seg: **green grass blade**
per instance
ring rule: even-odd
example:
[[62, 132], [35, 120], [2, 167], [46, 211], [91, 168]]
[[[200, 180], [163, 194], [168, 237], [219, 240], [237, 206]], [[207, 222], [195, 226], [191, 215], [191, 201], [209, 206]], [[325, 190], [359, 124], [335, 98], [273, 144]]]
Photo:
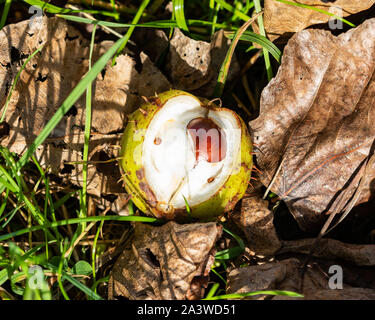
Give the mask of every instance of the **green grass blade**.
[[43, 11], [46, 11], [50, 13], [70, 13], [74, 11], [70, 9], [61, 8], [57, 6], [50, 4], [41, 0], [22, 0], [26, 3], [33, 6], [37, 6], [43, 9]]
[[[91, 19], [77, 16], [69, 15], [55, 15], [61, 18], [71, 21], [80, 23], [93, 24], [97, 24], [98, 26], [102, 26], [114, 28], [134, 27], [153, 28], [157, 28], [166, 29], [178, 27], [176, 20], [160, 20], [149, 22], [133, 24], [131, 23], [121, 23], [99, 20]], [[225, 23], [217, 23], [209, 21], [200, 20], [192, 19], [188, 19], [186, 23], [190, 26], [195, 26], [206, 27], [206, 26], [218, 28], [225, 28], [229, 29], [236, 30], [239, 28], [234, 27], [229, 24]]]
[[37, 147], [41, 145], [53, 130], [56, 126], [63, 118], [66, 112], [68, 112], [73, 105], [80, 97], [86, 89], [97, 76], [106, 65], [109, 59], [113, 56], [126, 40], [125, 37], [118, 40], [106, 53], [102, 55], [92, 68], [80, 82], [78, 83], [65, 100], [43, 129], [42, 131], [23, 155], [20, 159], [17, 164], [19, 168], [23, 167], [26, 163], [31, 155], [33, 155], [37, 148]]
[[[281, 61], [281, 56], [282, 54], [280, 50], [269, 40], [266, 37], [262, 36], [250, 31], [245, 31], [241, 37], [240, 36], [240, 41], [244, 41], [253, 43], [253, 42], [258, 44], [267, 49], [276, 60], [280, 63]], [[229, 31], [231, 32], [225, 32], [225, 36], [229, 38], [229, 39], [233, 39], [234, 37], [234, 32]]]
[[[115, 60], [125, 47], [133, 32], [135, 28], [133, 25], [131, 28], [130, 26], [124, 38], [125, 39], [121, 44], [120, 48], [117, 51], [112, 61], [112, 65], [114, 65], [115, 61]], [[132, 21], [132, 24], [137, 24], [142, 16], [143, 13], [148, 4], [149, 4], [150, 0], [143, 0], [135, 16]]]
[[215, 260], [230, 260], [240, 255], [245, 249], [245, 244], [243, 240], [237, 235], [233, 233], [229, 230], [224, 227], [223, 230], [230, 235], [236, 240], [239, 245], [235, 247], [227, 249], [222, 250], [216, 253], [215, 258]]
[[41, 8], [44, 12], [46, 12], [54, 14], [75, 13], [83, 13], [98, 14], [115, 18], [119, 15], [116, 13], [110, 12], [102, 10], [86, 10], [82, 9], [76, 10], [58, 7], [58, 6], [50, 4], [44, 1], [40, 0], [24, 0], [22, 1], [26, 3], [33, 6], [37, 6]]
[[184, 195], [183, 198], [185, 203], [187, 214], [190, 215], [191, 214], [191, 210], [187, 200]]
[[210, 290], [206, 296], [206, 299], [209, 299], [213, 297], [217, 291], [220, 285], [219, 283], [214, 283], [210, 289]]
[[124, 221], [131, 222], [129, 221], [139, 222], [143, 222], [150, 223], [158, 221], [156, 218], [136, 216], [89, 216], [91, 217], [80, 218], [76, 218], [61, 220], [43, 225], [34, 226], [16, 231], [0, 236], [0, 241], [8, 240], [13, 237], [18, 236], [30, 232], [32, 232], [44, 229], [53, 228], [60, 226], [63, 226], [73, 224], [78, 224], [84, 222], [90, 222], [111, 221]]
[[221, 5], [221, 7], [234, 14], [235, 14], [241, 19], [246, 22], [252, 18], [242, 12], [238, 10], [234, 7], [225, 1], [223, 0], [215, 0], [217, 3]]
[[[268, 81], [269, 81], [272, 79], [273, 75], [272, 68], [269, 55], [269, 51], [264, 47], [263, 48], [263, 54], [265, 62], [265, 65], [267, 73]], [[261, 16], [258, 17], [258, 22], [260, 33], [261, 35], [265, 37], [266, 35], [264, 26], [263, 21], [263, 17]], [[255, 11], [258, 13], [262, 11], [261, 5], [260, 4], [260, 0], [253, 0], [255, 8]]]
[[96, 24], [99, 26], [104, 26], [114, 28], [135, 27], [139, 27], [162, 28], [167, 28], [171, 27], [171, 23], [173, 26], [177, 26], [177, 22], [170, 20], [163, 20], [151, 22], [148, 22], [140, 24], [124, 23], [113, 22], [101, 20], [86, 18], [78, 16], [62, 14], [58, 14], [55, 16], [71, 21], [81, 23], [92, 24]]
[[4, 269], [0, 270], [0, 286], [4, 283], [9, 279], [8, 272], [8, 270], [7, 269]]
[[0, 31], [3, 28], [6, 22], [6, 20], [8, 16], [9, 11], [12, 1], [13, 0], [6, 0], [4, 4], [4, 6], [2, 16], [0, 22]]
[[355, 27], [355, 25], [349, 21], [345, 19], [334, 14], [319, 8], [316, 8], [315, 6], [298, 3], [284, 0], [273, 0], [282, 3], [299, 7], [315, 11], [332, 17], [336, 19], [340, 20], [348, 25], [352, 27]]
[[20, 191], [20, 189], [18, 185], [13, 179], [7, 171], [0, 165], [0, 183], [4, 185], [14, 193], [19, 193]]
[[250, 296], [261, 295], [285, 296], [303, 298], [303, 295], [290, 291], [270, 290], [266, 290], [268, 291], [257, 291], [244, 293], [230, 294], [208, 297], [207, 297], [202, 300], [216, 300], [235, 299], [239, 299]]
[[42, 45], [33, 52], [26, 60], [21, 67], [16, 76], [13, 82], [8, 95], [2, 115], [0, 120], [0, 124], [4, 120], [6, 111], [8, 107], [8, 105], [12, 95], [12, 93], [16, 85], [21, 73], [24, 69], [29, 61], [42, 49], [44, 45]]
[[225, 286], [227, 285], [227, 281], [225, 280], [223, 276], [221, 276], [212, 266], [211, 271], [212, 272], [222, 281]]
[[233, 39], [230, 46], [228, 50], [225, 58], [220, 69], [218, 78], [217, 83], [214, 94], [214, 97], [220, 97], [222, 94], [225, 84], [227, 77], [234, 52], [239, 40], [242, 35], [246, 30], [254, 21], [261, 13], [257, 13], [256, 15], [245, 23], [243, 25], [240, 29], [237, 30], [233, 37]]
[[[83, 217], [87, 216], [87, 173], [88, 165], [87, 165], [89, 149], [89, 144], [91, 129], [92, 107], [92, 82], [87, 86], [86, 93], [86, 100], [85, 121], [84, 138], [83, 159], [84, 163], [83, 166], [82, 177], [83, 181], [82, 190], [81, 195], [82, 193], [82, 203], [80, 207], [81, 208], [79, 217]], [[89, 60], [89, 71], [91, 70], [92, 64], [92, 57], [94, 45], [96, 31], [97, 25], [94, 25], [92, 32], [90, 45]], [[87, 227], [84, 222], [81, 226], [82, 231]]]
[[184, 0], [173, 0], [173, 9], [174, 15], [176, 19], [177, 24], [179, 28], [187, 32], [189, 32], [189, 31], [185, 17], [184, 8]]
[[2, 202], [0, 208], [0, 222], [2, 218], [1, 219], [3, 212], [4, 214], [5, 207], [6, 207], [9, 194], [9, 189], [6, 189], [5, 194], [6, 195], [2, 198]]
[[85, 285], [75, 278], [67, 274], [64, 271], [62, 272], [63, 276], [63, 280], [66, 280], [73, 284], [75, 286], [80, 290], [85, 293], [88, 297], [94, 300], [104, 300], [103, 298], [89, 288]]

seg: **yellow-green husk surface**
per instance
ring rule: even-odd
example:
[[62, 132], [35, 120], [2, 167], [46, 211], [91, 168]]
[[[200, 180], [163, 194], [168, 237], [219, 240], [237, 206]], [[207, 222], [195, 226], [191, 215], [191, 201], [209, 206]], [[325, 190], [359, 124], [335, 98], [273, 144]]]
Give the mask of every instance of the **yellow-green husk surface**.
[[123, 178], [126, 190], [131, 196], [132, 201], [144, 213], [158, 218], [167, 219], [174, 219], [183, 221], [190, 220], [210, 221], [226, 212], [232, 210], [237, 202], [242, 198], [248, 186], [251, 174], [252, 164], [252, 147], [250, 135], [244, 122], [234, 111], [229, 110], [237, 117], [241, 124], [241, 151], [238, 155], [236, 163], [236, 169], [219, 190], [209, 199], [195, 206], [189, 207], [190, 211], [185, 208], [175, 210], [172, 212], [163, 212], [158, 208], [157, 201], [153, 195], [153, 192], [145, 180], [144, 171], [142, 165], [142, 147], [145, 137], [146, 131], [155, 113], [159, 111], [168, 100], [179, 95], [188, 95], [198, 100], [202, 106], [216, 110], [222, 109], [215, 106], [209, 105], [207, 100], [198, 98], [186, 92], [178, 90], [170, 90], [151, 98], [137, 110], [128, 116], [128, 122], [123, 135], [122, 142], [121, 160], [120, 165], [123, 172]]

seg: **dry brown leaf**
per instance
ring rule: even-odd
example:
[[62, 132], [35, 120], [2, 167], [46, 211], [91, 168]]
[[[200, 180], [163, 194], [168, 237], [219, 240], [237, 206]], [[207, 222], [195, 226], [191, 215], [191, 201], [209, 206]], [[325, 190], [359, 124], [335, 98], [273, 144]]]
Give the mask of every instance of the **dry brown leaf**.
[[[197, 41], [186, 36], [176, 27], [173, 37], [170, 42], [170, 47], [167, 59], [168, 60], [166, 70], [169, 77], [174, 88], [188, 91], [204, 97], [212, 97], [214, 89], [216, 85], [220, 67], [225, 58], [230, 42], [224, 35], [223, 30], [215, 33], [212, 38], [210, 43], [203, 41]], [[233, 59], [228, 77], [229, 82], [239, 70], [239, 66], [237, 60]]]
[[[375, 266], [375, 244], [349, 244], [333, 239], [320, 239], [319, 243], [312, 255], [319, 258], [332, 259], [338, 259], [349, 262], [355, 265], [362, 266]], [[294, 253], [309, 254], [315, 239], [298, 239], [300, 240], [284, 241], [282, 243], [282, 247], [277, 254], [288, 253]]]
[[247, 246], [250, 250], [256, 254], [271, 256], [281, 248], [281, 243], [276, 232], [273, 222], [273, 212], [268, 209], [268, 201], [262, 200], [259, 195], [254, 195], [242, 199], [240, 212], [236, 212], [233, 216], [233, 220], [246, 236]]
[[[261, 265], [251, 266], [235, 269], [230, 272], [228, 276], [228, 280], [227, 293], [243, 293], [261, 290], [286, 290], [304, 294], [305, 300], [371, 300], [375, 299], [375, 290], [367, 287], [365, 288], [353, 287], [345, 282], [345, 276], [348, 273], [344, 273], [344, 278], [343, 289], [339, 290], [333, 290], [329, 288], [329, 274], [327, 273], [329, 266], [322, 266], [316, 263], [309, 265], [303, 278], [303, 286], [301, 286], [302, 277], [301, 276], [301, 265], [299, 260], [294, 258], [284, 260]], [[271, 298], [275, 300], [284, 299], [302, 299], [293, 297], [257, 295], [247, 298], [259, 300]], [[303, 288], [302, 292], [299, 291]]]
[[[9, 127], [9, 133], [1, 141], [1, 145], [7, 147], [12, 151], [21, 154], [26, 150], [71, 91], [88, 71], [89, 41], [63, 19], [43, 17], [30, 23], [26, 21], [4, 27], [0, 32], [0, 105], [3, 107], [13, 80], [25, 59], [43, 43], [44, 47], [40, 53], [33, 57], [21, 74], [9, 104], [5, 120]], [[170, 88], [169, 82], [153, 64], [145, 54], [140, 53], [140, 66], [127, 54], [118, 56], [115, 67], [110, 66], [111, 61], [93, 83], [92, 116], [92, 135], [90, 145], [90, 160], [105, 160], [112, 156], [116, 156], [117, 148], [112, 155], [112, 145], [118, 144], [124, 125], [126, 114], [136, 109], [142, 101], [141, 96], [150, 96]], [[49, 167], [51, 173], [63, 178], [63, 182], [68, 182], [82, 186], [82, 165], [63, 164], [67, 161], [81, 161], [82, 157], [85, 116], [85, 95], [83, 95], [56, 127], [46, 141], [36, 152], [37, 158], [44, 167]], [[113, 162], [107, 168], [103, 165], [89, 166], [88, 177], [88, 192], [97, 196], [124, 192], [118, 180], [121, 175]], [[94, 46], [93, 63], [114, 43], [105, 41]]]
[[[331, 17], [323, 13], [317, 12], [313, 10], [283, 3], [273, 0], [265, 0], [264, 11], [264, 23], [267, 34], [271, 41], [273, 41], [281, 36], [287, 36], [291, 34], [302, 30], [312, 25], [328, 22]], [[363, 0], [359, 1], [347, 0], [325, 1], [325, 2], [317, 0], [289, 0], [292, 2], [309, 5], [313, 6], [317, 8], [340, 16], [342, 11], [342, 18], [368, 9], [375, 4], [375, 0]]]
[[209, 271], [214, 261], [215, 244], [222, 232], [222, 228], [213, 223], [198, 223], [181, 225], [174, 222], [170, 222], [160, 227], [141, 224], [135, 225], [135, 238], [131, 245], [122, 253], [112, 270], [109, 285], [109, 299], [115, 299], [122, 297], [133, 299], [150, 299], [154, 300], [165, 299], [198, 299], [202, 297], [202, 287], [207, 285]]
[[[286, 203], [302, 229], [310, 231], [320, 228], [327, 215], [335, 208], [335, 213], [340, 211], [356, 190], [360, 179], [355, 179], [366, 159], [373, 154], [373, 143], [375, 135], [375, 80], [375, 18], [366, 21], [360, 26], [336, 37], [329, 32], [321, 30], [304, 30], [294, 35], [288, 43], [284, 51], [282, 64], [277, 75], [262, 92], [260, 116], [250, 123], [253, 141], [257, 145], [256, 154], [259, 167], [264, 173], [261, 177], [262, 183], [268, 186], [275, 175], [275, 182], [272, 188]], [[375, 168], [373, 163], [371, 167], [366, 169], [365, 184], [357, 204], [368, 201], [374, 193]], [[345, 200], [338, 196], [345, 191]], [[336, 201], [340, 200], [341, 208], [337, 205]]]

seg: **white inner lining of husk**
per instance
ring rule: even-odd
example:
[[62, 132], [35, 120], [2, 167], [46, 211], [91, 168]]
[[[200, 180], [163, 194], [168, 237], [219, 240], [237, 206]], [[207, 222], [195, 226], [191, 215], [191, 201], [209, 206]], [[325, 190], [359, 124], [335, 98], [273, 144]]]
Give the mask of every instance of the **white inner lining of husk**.
[[[195, 206], [207, 200], [214, 195], [217, 191], [226, 181], [228, 177], [234, 170], [239, 161], [241, 138], [241, 129], [234, 113], [226, 109], [220, 109], [216, 111], [202, 107], [199, 101], [193, 97], [186, 95], [181, 95], [169, 99], [165, 104], [154, 116], [146, 133], [142, 151], [142, 162], [145, 172], [145, 178], [155, 195], [162, 210], [170, 211], [172, 207], [176, 209], [185, 207], [185, 198], [190, 206]], [[187, 130], [187, 126], [190, 121], [199, 117], [207, 117], [213, 120], [225, 133], [227, 147], [224, 159], [213, 164], [203, 160], [196, 162], [195, 148], [193, 139]]]

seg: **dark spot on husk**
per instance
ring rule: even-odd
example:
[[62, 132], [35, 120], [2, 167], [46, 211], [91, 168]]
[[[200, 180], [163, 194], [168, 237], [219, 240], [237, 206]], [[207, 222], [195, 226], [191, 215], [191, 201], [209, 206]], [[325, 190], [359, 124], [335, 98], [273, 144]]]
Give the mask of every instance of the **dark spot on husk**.
[[237, 194], [232, 200], [228, 202], [229, 203], [225, 206], [225, 210], [223, 211], [227, 212], [232, 210], [235, 206], [239, 199]]
[[140, 169], [136, 171], [136, 175], [139, 180], [142, 180], [144, 177], [144, 169]]
[[151, 104], [155, 105], [160, 108], [162, 105], [161, 101], [159, 97], [155, 96], [156, 97], [151, 97], [149, 100], [150, 103], [151, 101]]
[[157, 201], [155, 195], [152, 190], [147, 183], [144, 182], [140, 182], [139, 185], [140, 189], [146, 194], [146, 199], [145, 199], [148, 204], [152, 207], [156, 207], [157, 203]]

